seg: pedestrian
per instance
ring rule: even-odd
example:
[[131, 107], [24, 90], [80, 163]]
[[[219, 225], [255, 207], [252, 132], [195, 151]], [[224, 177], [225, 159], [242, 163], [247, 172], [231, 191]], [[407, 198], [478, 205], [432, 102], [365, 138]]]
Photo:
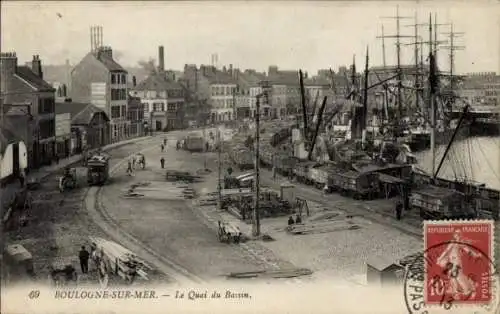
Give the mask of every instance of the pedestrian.
[[164, 169], [165, 161], [164, 157], [161, 157], [160, 161], [161, 165], [161, 168]]
[[164, 152], [164, 149], [165, 147], [162, 143], [160, 147], [161, 147], [161, 152]]
[[132, 163], [130, 159], [128, 162], [128, 166], [126, 172], [129, 176], [131, 176], [133, 172], [132, 165]]
[[205, 151], [208, 152], [209, 150], [209, 145], [208, 140], [205, 144]]
[[296, 215], [295, 223], [297, 224], [301, 224], [302, 222], [301, 218], [299, 214]]
[[167, 141], [166, 137], [163, 141], [163, 145], [166, 146], [167, 145]]
[[288, 226], [290, 226], [294, 224], [295, 222], [292, 216], [290, 216], [288, 220]]
[[22, 188], [24, 187], [25, 179], [24, 170], [21, 170], [20, 175], [19, 173], [19, 177], [20, 187]]
[[396, 205], [396, 209], [395, 207], [396, 212], [396, 216], [397, 220], [401, 220], [401, 216], [403, 207], [403, 203], [402, 205], [401, 201], [398, 201]]
[[59, 164], [60, 158], [59, 154], [56, 154], [55, 156], [55, 160], [56, 164]]
[[90, 255], [88, 251], [86, 250], [85, 246], [82, 246], [80, 251], [79, 253], [79, 257], [81, 269], [83, 274], [89, 273], [88, 272], [88, 263]]
[[137, 159], [136, 155], [134, 154], [132, 157], [132, 168], [135, 169], [135, 167]]

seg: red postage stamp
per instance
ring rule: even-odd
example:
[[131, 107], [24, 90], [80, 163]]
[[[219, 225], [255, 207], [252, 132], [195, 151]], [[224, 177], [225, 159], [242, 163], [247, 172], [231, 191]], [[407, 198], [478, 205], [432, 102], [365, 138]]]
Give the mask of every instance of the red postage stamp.
[[492, 221], [484, 220], [462, 221], [430, 221], [424, 223], [424, 242], [425, 246], [424, 261], [425, 282], [424, 286], [425, 304], [430, 305], [442, 305], [446, 303], [456, 305], [486, 305], [492, 302], [494, 294], [494, 252], [493, 248], [494, 226]]

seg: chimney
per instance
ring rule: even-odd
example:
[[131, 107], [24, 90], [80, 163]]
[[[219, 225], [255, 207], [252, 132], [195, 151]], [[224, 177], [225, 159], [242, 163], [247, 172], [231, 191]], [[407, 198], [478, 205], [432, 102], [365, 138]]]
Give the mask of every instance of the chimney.
[[275, 74], [279, 73], [278, 72], [278, 67], [273, 65], [274, 66], [269, 66], [268, 71], [268, 75]]
[[227, 73], [227, 69], [226, 66], [223, 66], [223, 69], [222, 69], [224, 73]]
[[135, 89], [136, 85], [136, 76], [133, 76], [132, 79], [133, 86]]
[[164, 50], [164, 46], [159, 46], [158, 55], [158, 67], [160, 72], [164, 72], [165, 70]]
[[5, 53], [1, 53], [0, 56], [0, 65], [2, 76], [2, 77], [6, 77], [7, 75], [11, 75], [15, 73], [17, 68], [17, 57], [15, 52], [7, 52]]
[[34, 55], [33, 58], [31, 66], [32, 71], [39, 77], [42, 79], [43, 79], [43, 73], [42, 71], [41, 60], [39, 59], [39, 55]]
[[233, 75], [233, 65], [231, 64], [229, 64], [229, 73], [232, 77]]

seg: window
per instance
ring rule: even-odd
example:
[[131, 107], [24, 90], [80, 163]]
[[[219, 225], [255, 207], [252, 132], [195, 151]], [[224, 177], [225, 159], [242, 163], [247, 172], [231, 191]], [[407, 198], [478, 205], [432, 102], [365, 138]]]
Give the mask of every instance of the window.
[[116, 119], [114, 118], [119, 118], [120, 116], [120, 106], [112, 106], [111, 109], [111, 118]]
[[116, 78], [115, 74], [111, 74], [111, 84], [115, 84], [116, 82]]
[[164, 104], [162, 103], [153, 103], [153, 111], [157, 112], [164, 111]]
[[177, 108], [176, 104], [168, 104], [168, 112], [175, 112], [176, 110], [176, 106]]
[[121, 108], [121, 115], [122, 117], [126, 117], [127, 115], [127, 107], [126, 105], [122, 105]]
[[143, 105], [143, 109], [144, 111], [142, 112], [147, 113], [149, 110], [149, 105], [150, 104], [146, 103], [141, 104]]
[[54, 98], [40, 98], [38, 102], [38, 112], [39, 114], [54, 113], [55, 107], [55, 102]]
[[122, 84], [126, 84], [127, 83], [126, 79], [126, 75], [124, 74], [121, 75], [121, 80]]
[[116, 138], [118, 137], [118, 130], [117, 125], [113, 125], [113, 137]]
[[126, 100], [127, 98], [127, 96], [126, 89], [116, 89], [112, 88], [111, 91], [111, 99], [112, 101], [119, 100]]
[[39, 137], [40, 139], [44, 139], [49, 138], [55, 136], [55, 120], [41, 120], [39, 123]]

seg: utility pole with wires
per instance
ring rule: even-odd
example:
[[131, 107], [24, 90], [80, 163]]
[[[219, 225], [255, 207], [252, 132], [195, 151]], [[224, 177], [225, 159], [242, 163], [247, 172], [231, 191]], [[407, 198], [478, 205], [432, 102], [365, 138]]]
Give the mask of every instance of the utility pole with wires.
[[441, 33], [449, 36], [449, 41], [450, 45], [448, 46], [443, 46], [442, 48], [449, 50], [449, 60], [450, 64], [449, 65], [450, 69], [449, 78], [449, 82], [451, 91], [454, 91], [455, 85], [455, 79], [454, 75], [455, 71], [454, 67], [455, 57], [455, 52], [458, 50], [464, 50], [466, 46], [462, 45], [456, 45], [455, 40], [455, 39], [464, 35], [464, 32], [455, 32], [453, 26], [452, 22], [450, 25], [450, 32], [448, 33]]
[[396, 40], [396, 48], [397, 66], [396, 70], [397, 78], [397, 93], [398, 111], [398, 115], [397, 119], [398, 123], [402, 118], [403, 116], [402, 103], [402, 93], [401, 88], [402, 82], [401, 59], [401, 44], [402, 46], [401, 40], [404, 38], [414, 38], [414, 36], [402, 35], [400, 33], [400, 21], [403, 19], [411, 19], [411, 17], [400, 16], [399, 11], [399, 6], [396, 7], [396, 16], [388, 17], [381, 17], [384, 19], [396, 19], [396, 35], [389, 35], [377, 36], [377, 38], [392, 38]]
[[257, 237], [260, 236], [260, 173], [260, 150], [259, 152], [260, 144], [260, 103], [263, 98], [268, 104], [269, 82], [263, 81], [259, 83], [262, 88], [262, 93], [256, 96], [256, 100], [255, 131], [255, 156], [254, 165], [255, 169], [254, 188], [254, 194], [253, 223], [252, 232], [253, 236]]
[[222, 189], [221, 182], [222, 162], [221, 157], [222, 143], [222, 139], [221, 132], [219, 128], [217, 128], [217, 135], [218, 155], [218, 187], [218, 209], [221, 210], [222, 208]]

